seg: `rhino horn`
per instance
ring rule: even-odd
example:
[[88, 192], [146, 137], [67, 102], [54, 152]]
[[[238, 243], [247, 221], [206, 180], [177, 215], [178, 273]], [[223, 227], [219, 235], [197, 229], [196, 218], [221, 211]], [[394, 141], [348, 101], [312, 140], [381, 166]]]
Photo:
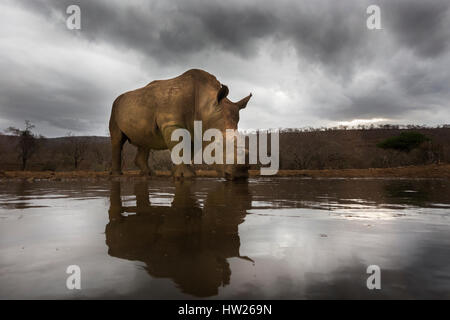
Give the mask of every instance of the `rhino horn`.
[[248, 96], [242, 99], [235, 104], [240, 108], [238, 109], [242, 109], [245, 108], [248, 102], [252, 96], [252, 94], [251, 92]]

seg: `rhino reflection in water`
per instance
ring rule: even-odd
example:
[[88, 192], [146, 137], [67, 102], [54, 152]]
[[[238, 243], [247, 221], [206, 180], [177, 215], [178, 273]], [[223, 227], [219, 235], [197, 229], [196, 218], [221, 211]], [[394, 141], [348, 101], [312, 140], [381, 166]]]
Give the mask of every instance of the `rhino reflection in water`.
[[[106, 243], [109, 248], [108, 254], [118, 258], [145, 262], [147, 271], [152, 277], [170, 278], [175, 282], [182, 292], [199, 297], [217, 295], [219, 287], [230, 283], [231, 270], [227, 258], [238, 257], [252, 261], [248, 258], [239, 256], [240, 242], [238, 227], [244, 220], [247, 210], [251, 204], [251, 197], [246, 182], [234, 184], [222, 183], [213, 185], [214, 189], [209, 191], [202, 209], [192, 191], [193, 184], [185, 182], [176, 185], [174, 199], [170, 207], [154, 206], [150, 205], [147, 182], [135, 183], [136, 206], [122, 206], [120, 182], [112, 182], [110, 198], [109, 222], [106, 226]], [[125, 212], [137, 214], [124, 216]]]

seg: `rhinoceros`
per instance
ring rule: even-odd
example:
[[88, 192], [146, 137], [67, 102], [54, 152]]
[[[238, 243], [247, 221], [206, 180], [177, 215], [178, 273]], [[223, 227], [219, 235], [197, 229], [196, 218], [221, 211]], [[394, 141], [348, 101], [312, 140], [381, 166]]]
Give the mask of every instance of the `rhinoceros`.
[[[127, 141], [138, 148], [135, 163], [144, 175], [152, 175], [148, 165], [149, 150], [157, 150], [172, 149], [179, 142], [171, 140], [172, 132], [177, 129], [187, 129], [193, 138], [194, 130], [194, 121], [202, 121], [202, 130], [205, 131], [210, 128], [219, 129], [224, 135], [227, 129], [237, 129], [239, 118], [239, 111], [245, 108], [252, 94], [236, 102], [230, 101], [227, 97], [229, 90], [227, 86], [222, 84], [211, 74], [205, 71], [197, 69], [191, 69], [177, 77], [165, 80], [156, 80], [141, 88], [121, 94], [113, 103], [109, 126], [112, 150], [112, 175], [121, 175], [121, 155], [123, 144]], [[219, 172], [226, 178], [231, 180], [248, 176], [248, 165], [225, 164], [220, 166]], [[195, 173], [190, 164], [181, 163], [174, 166], [173, 176], [177, 179], [194, 177]]]

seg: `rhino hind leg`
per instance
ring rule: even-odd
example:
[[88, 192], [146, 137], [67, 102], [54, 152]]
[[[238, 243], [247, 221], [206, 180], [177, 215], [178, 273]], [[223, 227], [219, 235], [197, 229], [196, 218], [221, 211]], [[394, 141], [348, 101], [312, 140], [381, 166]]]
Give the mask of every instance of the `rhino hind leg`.
[[141, 147], [138, 147], [138, 151], [135, 159], [135, 163], [139, 168], [141, 172], [142, 175], [151, 175], [151, 171], [148, 165], [148, 161], [150, 149]]
[[112, 167], [111, 174], [114, 175], [121, 175], [122, 173], [121, 167], [122, 165], [121, 161], [122, 159], [122, 149], [124, 144], [127, 140], [128, 139], [125, 134], [121, 132], [119, 128], [117, 126], [113, 126], [110, 130], [111, 139], [112, 155]]

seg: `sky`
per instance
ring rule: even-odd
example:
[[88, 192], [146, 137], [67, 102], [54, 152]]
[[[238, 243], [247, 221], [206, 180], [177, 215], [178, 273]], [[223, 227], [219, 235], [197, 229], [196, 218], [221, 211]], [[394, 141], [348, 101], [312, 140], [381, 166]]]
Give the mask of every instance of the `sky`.
[[[154, 80], [172, 78], [192, 68], [200, 68], [213, 74], [230, 89], [229, 98], [235, 102], [252, 92], [253, 96], [246, 108], [241, 111], [239, 127], [243, 129], [292, 128], [383, 123], [439, 125], [450, 123], [450, 0], [370, 0], [289, 0], [268, 1], [262, 0], [201, 1], [195, 0], [165, 1], [73, 0], [1, 0], [0, 5], [0, 132], [10, 126], [23, 127], [25, 119], [35, 123], [35, 131], [48, 137], [63, 136], [70, 132], [76, 135], [106, 135], [112, 102], [121, 93], [141, 87]], [[81, 10], [81, 30], [71, 30], [66, 27], [67, 6], [77, 4]], [[367, 29], [367, 7], [373, 4], [380, 6], [381, 29]]]

